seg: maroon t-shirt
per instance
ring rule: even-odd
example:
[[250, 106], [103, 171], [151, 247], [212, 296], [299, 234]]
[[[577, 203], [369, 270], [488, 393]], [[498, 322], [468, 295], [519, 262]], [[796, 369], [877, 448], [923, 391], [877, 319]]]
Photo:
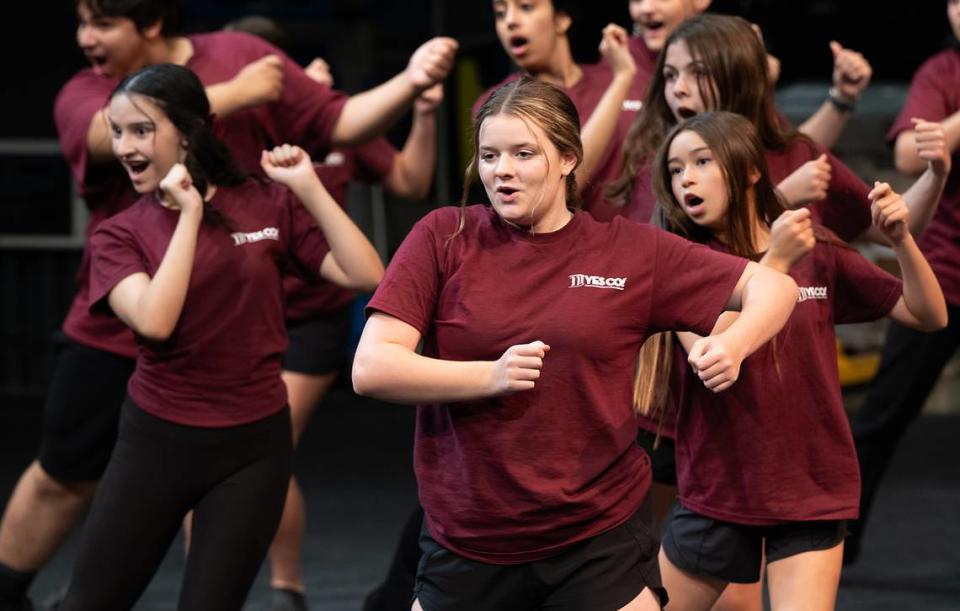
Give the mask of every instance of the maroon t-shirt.
[[[220, 32], [189, 36], [195, 52], [186, 65], [207, 85], [228, 81], [248, 63], [271, 53], [280, 55], [285, 62], [283, 94], [277, 102], [237, 112], [215, 122], [217, 134], [228, 146], [243, 170], [262, 175], [259, 165], [260, 151], [288, 141], [325, 155], [328, 148], [332, 132], [346, 99], [345, 95], [316, 83], [280, 51], [257, 37], [242, 33]], [[54, 113], [62, 149], [90, 212], [90, 220], [87, 230], [88, 238], [101, 222], [132, 204], [138, 198], [121, 166], [115, 161], [99, 164], [89, 164], [86, 137], [92, 116], [104, 106], [119, 80], [97, 75], [89, 68], [77, 73], [61, 90], [56, 100]], [[116, 319], [90, 310], [88, 290], [90, 258], [85, 250], [77, 275], [78, 290], [64, 323], [64, 333], [79, 343], [132, 358], [137, 354], [131, 332]]]
[[[219, 188], [210, 202], [233, 222], [231, 230], [205, 223], [200, 228], [185, 304], [173, 333], [167, 341], [157, 342], [137, 338], [139, 357], [127, 391], [143, 410], [169, 421], [192, 426], [225, 427], [258, 420], [279, 410], [286, 402], [286, 389], [280, 377], [282, 355], [286, 349], [282, 272], [292, 271], [314, 279], [329, 248], [319, 229], [291, 191], [279, 185], [261, 183], [252, 179], [239, 186]], [[127, 210], [102, 223], [90, 240], [92, 264], [90, 287], [91, 307], [112, 316], [105, 299], [120, 280], [140, 271], [153, 277], [162, 261], [181, 212], [163, 207], [153, 195], [145, 196]]]
[[651, 332], [669, 329], [710, 330], [747, 264], [744, 260], [722, 255], [654, 228], [619, 219], [604, 224], [581, 212], [557, 232], [535, 235], [505, 223], [489, 206], [467, 206], [462, 233], [449, 240], [458, 225], [458, 208], [448, 207], [431, 212], [415, 226], [395, 255], [367, 310], [384, 312], [417, 328], [424, 337], [424, 355], [453, 361], [497, 360], [509, 346], [541, 340], [550, 346], [539, 381], [531, 391], [469, 402], [418, 406], [414, 464], [429, 532], [444, 546], [465, 557], [494, 564], [526, 563], [556, 554], [568, 545], [616, 527], [636, 511], [648, 491], [650, 479], [649, 457], [636, 445], [637, 423], [631, 407], [632, 377], [638, 347]]
[[[603, 195], [603, 188], [606, 183], [615, 179], [620, 175], [623, 162], [621, 149], [621, 145], [637, 112], [641, 106], [646, 87], [646, 83], [636, 79], [624, 101], [615, 131], [601, 159], [597, 164], [592, 177], [577, 176], [582, 189], [583, 208], [600, 220], [607, 221], [620, 214], [620, 209], [608, 202]], [[601, 64], [579, 64], [583, 75], [576, 84], [564, 90], [576, 106], [582, 126], [589, 119], [612, 80], [612, 74], [608, 66]], [[487, 90], [474, 104], [472, 113], [474, 117], [480, 107], [497, 88], [519, 78], [521, 73], [513, 73], [501, 82]]]
[[678, 396], [676, 453], [679, 502], [687, 508], [712, 518], [746, 525], [768, 525], [791, 521], [855, 519], [858, 514], [860, 483], [857, 458], [842, 400], [837, 366], [834, 325], [874, 320], [887, 315], [902, 294], [901, 281], [866, 260], [855, 250], [837, 241], [817, 241], [815, 248], [789, 271], [801, 290], [795, 310], [780, 333], [743, 362], [737, 383], [722, 393], [710, 392], [681, 360], [685, 378]]
[[[357, 180], [373, 183], [382, 183], [391, 171], [397, 152], [387, 140], [380, 138], [358, 148], [332, 151], [321, 163], [315, 164], [315, 170], [329, 193], [341, 206], [345, 208], [349, 183]], [[289, 275], [284, 278], [284, 289], [287, 296], [287, 321], [296, 321], [308, 319], [340, 310], [355, 298], [355, 293], [325, 281], [307, 283], [297, 275]]]
[[[888, 141], [892, 144], [901, 132], [914, 129], [910, 119], [915, 117], [938, 122], [944, 120], [960, 110], [960, 52], [950, 49], [933, 56], [920, 67], [913, 77], [905, 104], [887, 135]], [[953, 169], [948, 177], [943, 196], [934, 215], [925, 232], [918, 237], [918, 243], [940, 282], [946, 301], [955, 306], [960, 306], [960, 223], [960, 158], [960, 151], [953, 151]]]

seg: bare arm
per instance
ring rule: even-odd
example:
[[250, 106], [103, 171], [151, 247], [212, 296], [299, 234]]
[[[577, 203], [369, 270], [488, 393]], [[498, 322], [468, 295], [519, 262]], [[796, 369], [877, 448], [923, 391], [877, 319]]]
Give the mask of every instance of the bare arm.
[[748, 263], [727, 304], [727, 309], [741, 311], [738, 317], [724, 330], [718, 334], [699, 339], [690, 346], [688, 360], [706, 387], [716, 392], [727, 389], [738, 379], [741, 362], [779, 332], [790, 316], [797, 299], [797, 285], [790, 277], [755, 263]]
[[[928, 161], [920, 157], [920, 150], [918, 146], [917, 135], [915, 130], [900, 132], [896, 139], [894, 149], [894, 160], [898, 171], [910, 176], [918, 176], [928, 168]], [[960, 110], [940, 122], [944, 137], [944, 147], [952, 154], [960, 144]]]
[[583, 180], [578, 182], [581, 186], [587, 183], [609, 146], [618, 122], [623, 103], [629, 92], [636, 74], [636, 67], [628, 46], [629, 37], [623, 28], [613, 23], [604, 28], [600, 51], [613, 71], [613, 77], [604, 94], [581, 131], [581, 138], [583, 145], [583, 160], [578, 171]]
[[436, 161], [436, 109], [443, 98], [442, 84], [437, 84], [420, 95], [414, 105], [413, 121], [403, 149], [398, 153], [384, 183], [386, 190], [393, 195], [407, 199], [423, 199], [428, 195], [433, 178]]
[[819, 144], [828, 149], [835, 144], [863, 91], [868, 85], [872, 76], [872, 68], [863, 55], [850, 49], [845, 49], [837, 41], [831, 41], [830, 46], [834, 59], [830, 97], [818, 110], [799, 127], [800, 131], [806, 134]]
[[425, 43], [414, 52], [405, 71], [378, 86], [349, 98], [343, 108], [332, 133], [332, 141], [335, 146], [355, 146], [381, 134], [399, 119], [422, 92], [443, 80], [452, 68], [458, 43], [451, 38], [437, 37]]
[[116, 315], [141, 336], [154, 341], [163, 341], [169, 338], [176, 326], [183, 308], [190, 279], [199, 228], [202, 221], [202, 200], [184, 166], [177, 163], [161, 183], [161, 188], [171, 200], [171, 207], [180, 209], [180, 217], [160, 265], [152, 278], [145, 273], [136, 273], [121, 280], [110, 292], [108, 302]]
[[352, 376], [355, 391], [359, 394], [393, 402], [412, 404], [469, 401], [515, 392], [532, 389], [539, 376], [548, 347], [541, 341], [510, 347], [498, 361], [452, 361], [425, 357], [414, 352], [422, 336], [418, 330], [397, 318], [379, 312], [371, 315], [366, 324], [355, 355]]
[[940, 286], [932, 270], [917, 246], [908, 228], [908, 219], [910, 212], [905, 202], [885, 183], [877, 183], [871, 193], [873, 204], [871, 209], [874, 225], [880, 229], [891, 244], [900, 266], [903, 283], [903, 293], [890, 313], [890, 317], [904, 325], [924, 331], [933, 331], [941, 329], [947, 325], [947, 309]]
[[314, 171], [309, 157], [301, 148], [283, 145], [269, 152], [264, 151], [261, 156], [261, 167], [270, 178], [290, 188], [314, 218], [330, 246], [330, 251], [323, 260], [320, 271], [322, 277], [346, 288], [365, 291], [373, 290], [382, 278], [384, 269], [377, 252], [357, 226], [327, 192]]

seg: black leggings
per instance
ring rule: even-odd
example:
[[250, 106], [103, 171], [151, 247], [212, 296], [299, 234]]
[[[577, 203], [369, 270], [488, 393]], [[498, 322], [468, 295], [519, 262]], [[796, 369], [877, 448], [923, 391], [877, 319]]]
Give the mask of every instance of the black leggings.
[[145, 413], [127, 397], [122, 410], [117, 445], [99, 487], [82, 536], [69, 591], [60, 609], [64, 611], [88, 610], [107, 611], [130, 609], [142, 594], [177, 535], [186, 512], [193, 510], [192, 536], [178, 606], [179, 610], [236, 611], [241, 608], [271, 542], [281, 515], [292, 464], [292, 434], [288, 407], [260, 421], [235, 427], [206, 429], [175, 424]]

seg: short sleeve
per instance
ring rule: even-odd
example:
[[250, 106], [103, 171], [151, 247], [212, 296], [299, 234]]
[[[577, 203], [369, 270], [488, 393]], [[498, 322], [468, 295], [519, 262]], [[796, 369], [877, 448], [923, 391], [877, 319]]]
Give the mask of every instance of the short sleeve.
[[149, 273], [144, 254], [136, 237], [127, 227], [118, 222], [119, 217], [105, 222], [95, 231], [90, 240], [89, 249], [91, 254], [90, 297], [90, 310], [103, 311], [106, 299], [115, 286], [124, 279], [136, 273]]
[[432, 325], [442, 284], [441, 249], [445, 247], [447, 236], [453, 233], [455, 226], [445, 232], [438, 227], [439, 210], [432, 213], [417, 223], [406, 237], [389, 264], [384, 277], [366, 308], [367, 316], [379, 311], [399, 319], [419, 330], [425, 336]]
[[326, 86], [318, 83], [309, 78], [300, 66], [278, 50], [273, 51], [280, 54], [284, 62], [284, 84], [282, 97], [277, 102], [268, 106], [273, 120], [280, 130], [280, 142], [295, 142], [313, 154], [328, 152], [332, 145], [332, 133], [349, 96]]
[[932, 121], [941, 121], [952, 114], [950, 99], [951, 95], [946, 88], [955, 87], [955, 80], [951, 78], [944, 78], [945, 66], [941, 66], [948, 55], [939, 55], [930, 59], [919, 68], [912, 79], [905, 103], [889, 131], [887, 135], [888, 144], [893, 144], [900, 133], [914, 129], [910, 118], [917, 117]]
[[397, 149], [387, 140], [382, 137], [352, 150], [355, 156], [355, 160], [357, 171], [355, 176], [363, 182], [374, 183], [383, 183], [391, 171], [397, 155]]
[[887, 316], [902, 295], [902, 283], [899, 279], [870, 262], [856, 250], [844, 244], [831, 244], [836, 268], [834, 294], [834, 323], [839, 324], [872, 321]]
[[725, 307], [748, 262], [744, 259], [716, 251], [660, 230], [655, 230], [656, 244], [654, 280], [652, 291], [650, 321], [654, 330], [690, 330], [702, 335], [708, 335]]

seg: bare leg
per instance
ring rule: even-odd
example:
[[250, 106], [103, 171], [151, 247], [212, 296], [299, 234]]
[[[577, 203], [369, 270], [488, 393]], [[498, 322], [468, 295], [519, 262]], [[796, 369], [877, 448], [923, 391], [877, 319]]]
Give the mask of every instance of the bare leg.
[[843, 551], [843, 542], [832, 548], [802, 553], [769, 563], [767, 570], [772, 611], [832, 611], [835, 607], [837, 593], [842, 565]]
[[[288, 489], [282, 518], [270, 549], [271, 586], [303, 593], [305, 589], [302, 573], [302, 549], [306, 525], [306, 511], [303, 495], [295, 479], [291, 478]], [[287, 388], [291, 414], [295, 448], [305, 429], [315, 407], [327, 392], [337, 377], [338, 372], [315, 375], [284, 371], [282, 376]]]
[[35, 460], [23, 473], [7, 505], [0, 527], [0, 563], [18, 571], [29, 572], [37, 571], [45, 565], [61, 546], [92, 500], [96, 487], [96, 482], [62, 482], [49, 475]]
[[669, 598], [668, 611], [708, 611], [720, 596], [727, 584], [723, 581], [693, 574], [680, 569], [672, 563], [661, 548], [659, 555], [659, 561], [663, 585], [667, 591]]

